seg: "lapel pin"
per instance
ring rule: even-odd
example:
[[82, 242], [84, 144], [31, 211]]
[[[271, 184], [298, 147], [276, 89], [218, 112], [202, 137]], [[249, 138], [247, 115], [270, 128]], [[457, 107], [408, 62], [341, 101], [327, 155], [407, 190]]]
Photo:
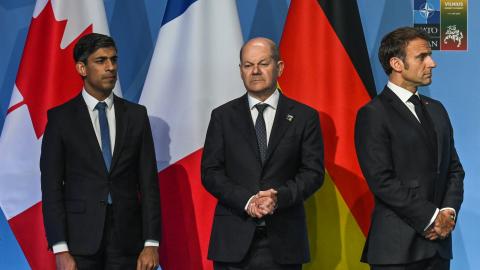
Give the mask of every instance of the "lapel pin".
[[294, 116], [289, 114], [287, 114], [285, 119], [290, 122], [292, 122], [294, 118]]

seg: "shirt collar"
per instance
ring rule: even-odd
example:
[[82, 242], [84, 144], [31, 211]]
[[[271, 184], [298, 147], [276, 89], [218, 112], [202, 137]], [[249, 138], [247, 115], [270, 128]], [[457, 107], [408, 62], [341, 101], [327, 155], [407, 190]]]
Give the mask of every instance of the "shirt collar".
[[277, 88], [268, 98], [264, 101], [263, 102], [254, 97], [253, 97], [249, 94], [247, 94], [248, 98], [249, 108], [252, 110], [256, 104], [261, 103], [267, 104], [275, 110], [277, 109], [280, 94]]
[[417, 95], [419, 98], [420, 100], [420, 97], [417, 90], [413, 95], [412, 93], [410, 91], [395, 84], [390, 81], [388, 81], [387, 86], [390, 89], [398, 96], [403, 103], [405, 103], [414, 95]]
[[86, 103], [88, 108], [90, 111], [94, 111], [95, 110], [95, 106], [100, 102], [105, 102], [107, 105], [107, 109], [111, 109], [111, 108], [113, 105], [113, 90], [110, 94], [105, 100], [101, 101], [97, 100], [96, 98], [91, 95], [83, 88], [82, 93], [82, 95]]

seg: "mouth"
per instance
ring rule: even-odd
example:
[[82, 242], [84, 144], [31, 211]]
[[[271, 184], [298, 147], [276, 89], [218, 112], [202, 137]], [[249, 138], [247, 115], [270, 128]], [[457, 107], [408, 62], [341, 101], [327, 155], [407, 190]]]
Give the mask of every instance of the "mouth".
[[116, 80], [117, 76], [107, 76], [102, 79], [106, 80]]
[[265, 80], [261, 79], [254, 79], [250, 81], [254, 83], [258, 82], [262, 82]]

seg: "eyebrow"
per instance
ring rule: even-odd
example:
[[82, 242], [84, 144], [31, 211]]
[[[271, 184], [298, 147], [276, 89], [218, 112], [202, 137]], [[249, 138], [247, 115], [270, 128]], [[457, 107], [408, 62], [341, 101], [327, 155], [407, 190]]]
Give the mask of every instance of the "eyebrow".
[[93, 59], [97, 60], [101, 60], [112, 59], [118, 59], [118, 57], [116, 54], [115, 56], [110, 57], [104, 56], [100, 56]]
[[[263, 59], [262, 59], [258, 62], [256, 63], [261, 63], [265, 61], [270, 61], [274, 59], [272, 57], [268, 57]], [[240, 64], [244, 64], [249, 63], [254, 64], [254, 63], [250, 61], [246, 61]]]
[[432, 55], [432, 51], [428, 51], [430, 52], [424, 52], [417, 55], [416, 58], [427, 57], [425, 56], [430, 56]]

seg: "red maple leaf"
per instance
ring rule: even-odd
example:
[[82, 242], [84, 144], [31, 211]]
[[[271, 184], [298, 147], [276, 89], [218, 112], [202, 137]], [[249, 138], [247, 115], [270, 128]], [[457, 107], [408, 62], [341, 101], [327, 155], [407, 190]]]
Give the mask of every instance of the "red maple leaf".
[[[88, 33], [92, 33], [92, 25], [88, 26], [78, 37], [65, 48], [61, 49], [60, 45], [66, 26], [67, 20], [59, 21], [55, 19], [52, 7], [50, 0], [37, 18], [33, 18], [31, 23], [17, 77], [16, 84], [24, 99], [22, 103], [27, 105], [32, 122], [37, 138], [40, 138], [44, 132], [47, 120], [47, 110], [51, 108], [59, 105], [71, 99], [81, 91], [83, 84], [82, 80], [75, 69], [75, 63], [73, 59], [73, 48], [79, 38]], [[12, 109], [18, 105], [13, 105]]]

